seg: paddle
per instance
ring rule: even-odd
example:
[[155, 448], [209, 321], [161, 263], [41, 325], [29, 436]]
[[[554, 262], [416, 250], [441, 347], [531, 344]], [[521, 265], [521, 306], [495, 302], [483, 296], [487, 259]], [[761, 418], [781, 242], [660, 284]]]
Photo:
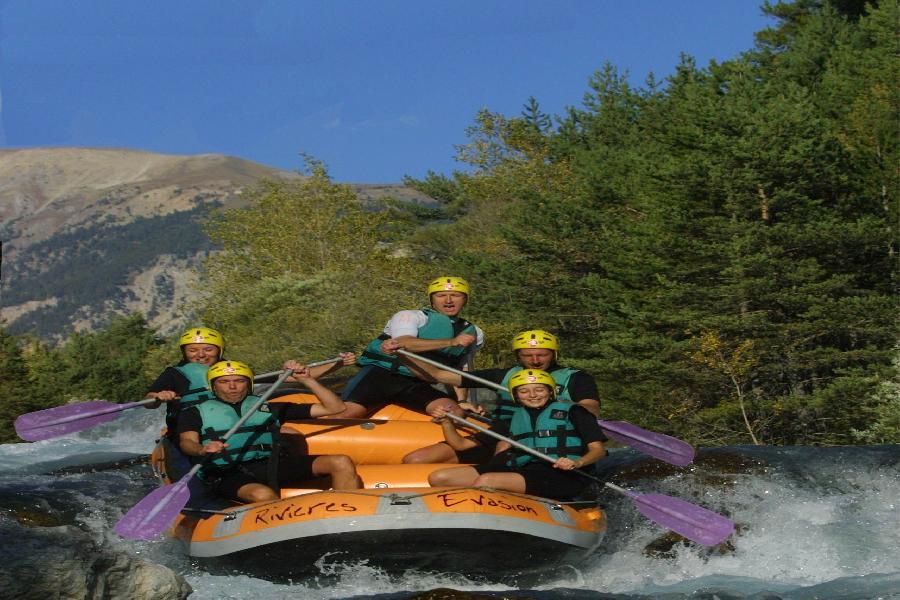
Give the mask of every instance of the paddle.
[[[129, 539], [142, 540], [152, 539], [164, 531], [175, 519], [190, 499], [189, 482], [214, 455], [210, 454], [205, 457], [202, 462], [193, 466], [190, 471], [174, 484], [159, 488], [146, 496], [126, 513], [116, 524], [113, 529], [121, 536]], [[222, 436], [221, 441], [225, 442], [259, 409], [293, 371], [286, 369], [277, 380], [239, 420]]]
[[[662, 494], [640, 494], [605, 481], [579, 469], [572, 469], [578, 474], [593, 480], [632, 499], [637, 509], [646, 517], [664, 527], [700, 544], [707, 546], [714, 546], [723, 542], [733, 533], [735, 526], [733, 522], [722, 515], [683, 500]], [[447, 414], [447, 417], [467, 427], [473, 428], [497, 439], [508, 443], [512, 446], [555, 464], [555, 459], [523, 444], [489, 430], [455, 415]]]
[[[39, 441], [56, 438], [88, 429], [116, 419], [119, 412], [157, 402], [157, 400], [152, 398], [134, 402], [120, 404], [99, 400], [60, 406], [20, 415], [14, 422], [15, 431], [20, 438], [26, 441]], [[314, 367], [342, 361], [341, 357], [311, 363], [306, 367]], [[282, 370], [258, 375], [255, 380], [282, 374]]]
[[67, 434], [77, 432], [109, 422], [117, 418], [119, 412], [133, 408], [158, 402], [153, 397], [142, 401], [119, 404], [99, 400], [61, 406], [24, 414], [17, 417], [14, 423], [15, 431], [20, 438], [26, 441], [40, 441], [60, 437]]
[[[308, 368], [316, 367], [340, 362], [344, 360], [341, 356], [314, 362], [304, 365]], [[278, 370], [261, 374], [255, 376], [254, 381], [259, 381], [264, 379], [281, 375], [284, 370]]]
[[[695, 451], [691, 445], [674, 437], [663, 434], [648, 431], [629, 423], [622, 421], [615, 421], [597, 420], [601, 427], [610, 438], [667, 463], [678, 466], [685, 466], [693, 462]], [[396, 352], [472, 380], [495, 390], [508, 393], [507, 389], [501, 385], [466, 372], [449, 367], [437, 361], [401, 349]]]

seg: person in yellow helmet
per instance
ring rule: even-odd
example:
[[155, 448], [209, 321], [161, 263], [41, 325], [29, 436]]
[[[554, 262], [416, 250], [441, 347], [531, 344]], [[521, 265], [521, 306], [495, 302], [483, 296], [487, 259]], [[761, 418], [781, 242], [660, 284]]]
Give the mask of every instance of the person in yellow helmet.
[[178, 433], [181, 451], [195, 460], [206, 459], [200, 472], [201, 478], [217, 495], [236, 501], [257, 502], [279, 499], [277, 489], [282, 485], [296, 487], [313, 478], [330, 477], [333, 489], [359, 489], [361, 484], [352, 460], [346, 455], [300, 455], [289, 453], [277, 443], [281, 423], [290, 420], [301, 420], [338, 413], [345, 408], [340, 398], [311, 375], [309, 369], [295, 361], [287, 361], [284, 366], [295, 371], [288, 380], [302, 383], [319, 399], [319, 404], [267, 403], [259, 407], [238, 431], [224, 442], [220, 439], [260, 399], [252, 394], [253, 371], [240, 361], [221, 361], [210, 366], [207, 376], [212, 397], [185, 410], [179, 418]]
[[[554, 459], [553, 463], [535, 457], [502, 441], [497, 444], [494, 457], [485, 465], [449, 467], [431, 472], [429, 483], [433, 486], [484, 487], [534, 495], [563, 501], [572, 499], [581, 493], [589, 480], [571, 471], [593, 464], [605, 456], [604, 443], [607, 439], [593, 414], [580, 405], [559, 401], [556, 397], [557, 384], [549, 372], [536, 369], [523, 369], [509, 378], [508, 389], [517, 402], [509, 420], [497, 420], [491, 427], [492, 431], [521, 443]], [[446, 442], [459, 452], [473, 446], [476, 442], [459, 434], [453, 421], [445, 417], [446, 411], [438, 407], [436, 419], [441, 423]]]
[[157, 399], [157, 403], [145, 405], [149, 408], [157, 408], [162, 403], [166, 403], [166, 423], [170, 439], [177, 442], [174, 438], [178, 415], [181, 411], [210, 397], [207, 386], [206, 375], [209, 366], [221, 360], [225, 345], [223, 336], [216, 330], [205, 327], [191, 327], [180, 336], [179, 342], [182, 358], [177, 364], [166, 368], [151, 385], [144, 398]]
[[[506, 387], [511, 377], [525, 369], [538, 369], [550, 372], [556, 383], [556, 399], [563, 402], [572, 402], [580, 405], [599, 417], [599, 395], [595, 379], [589, 374], [580, 370], [563, 366], [558, 363], [560, 344], [557, 336], [545, 330], [534, 329], [518, 333], [513, 339], [512, 348], [518, 364], [509, 368], [494, 368], [471, 371], [473, 375]], [[406, 455], [402, 462], [409, 463], [481, 463], [491, 458], [496, 440], [487, 435], [477, 434], [472, 438], [480, 444], [459, 453], [444, 441], [418, 449]], [[481, 383], [465, 378], [457, 374], [442, 370], [421, 361], [404, 357], [405, 361], [412, 367], [412, 372], [428, 380], [465, 388], [486, 387]], [[508, 421], [517, 406], [509, 394], [500, 393], [496, 407], [491, 415], [493, 419]]]
[[[201, 325], [187, 329], [180, 337], [179, 342], [182, 358], [177, 364], [167, 367], [150, 386], [144, 398], [152, 398], [158, 401], [145, 406], [152, 409], [158, 408], [163, 402], [166, 406], [166, 435], [163, 442], [166, 446], [167, 472], [177, 478], [191, 467], [188, 460], [178, 451], [179, 443], [177, 432], [178, 419], [181, 412], [207, 399], [212, 398], [212, 394], [208, 387], [207, 374], [209, 367], [223, 358], [225, 343], [223, 335], [216, 330]], [[332, 370], [355, 362], [355, 356], [351, 353], [342, 353], [345, 362], [313, 368], [312, 375], [317, 378]]]
[[436, 389], [413, 374], [396, 353], [399, 348], [422, 354], [449, 366], [459, 368], [468, 363], [484, 340], [483, 331], [459, 316], [470, 296], [470, 286], [462, 277], [442, 276], [433, 280], [427, 287], [429, 306], [419, 310], [405, 310], [395, 313], [385, 326], [382, 334], [370, 342], [358, 360], [361, 370], [348, 382], [343, 392], [343, 398], [348, 408], [337, 417], [361, 417], [381, 404], [393, 402], [430, 414], [437, 405], [450, 406], [459, 414], [463, 414], [456, 404], [458, 398]]

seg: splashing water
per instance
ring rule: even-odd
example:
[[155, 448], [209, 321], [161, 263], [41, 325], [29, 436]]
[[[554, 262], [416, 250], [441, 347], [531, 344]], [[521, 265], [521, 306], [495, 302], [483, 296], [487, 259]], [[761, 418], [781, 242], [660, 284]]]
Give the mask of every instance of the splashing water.
[[[582, 564], [554, 569], [527, 593], [532, 598], [589, 598], [614, 593], [620, 598], [781, 598], [792, 600], [819, 598], [900, 598], [900, 445], [832, 448], [727, 447], [702, 451], [697, 466], [653, 475], [639, 470], [648, 461], [622, 449], [614, 454], [626, 469], [613, 478], [628, 477], [628, 487], [641, 492], [659, 492], [679, 497], [729, 515], [739, 526], [731, 549], [713, 550], [672, 542], [653, 549], [665, 531], [639, 515], [626, 498], [600, 494], [608, 509], [610, 528], [602, 546]], [[386, 573], [364, 562], [345, 563], [325, 549], [317, 564], [321, 576], [285, 583], [274, 583], [240, 574], [212, 575], [199, 568], [173, 539], [138, 543], [119, 539], [110, 530], [118, 518], [156, 484], [145, 465], [135, 464], [137, 458], [145, 456], [162, 427], [162, 411], [134, 409], [113, 422], [63, 439], [0, 446], [0, 509], [11, 493], [37, 498], [33, 511], [64, 507], [105, 542], [182, 573], [194, 589], [193, 599], [275, 599], [372, 597], [405, 598], [414, 592], [446, 587], [485, 594], [509, 592], [508, 585], [473, 580], [453, 573]], [[113, 468], [85, 469], [84, 465], [105, 465]]]

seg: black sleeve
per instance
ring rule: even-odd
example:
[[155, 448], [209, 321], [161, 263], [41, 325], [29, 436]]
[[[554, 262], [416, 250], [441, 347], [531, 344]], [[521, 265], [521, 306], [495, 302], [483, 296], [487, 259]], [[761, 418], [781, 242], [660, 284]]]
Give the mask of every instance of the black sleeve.
[[[486, 433], [478, 432], [470, 438], [482, 445], [487, 446], [495, 446], [499, 441], [498, 439]], [[505, 437], [509, 437], [509, 426], [507, 421], [496, 421], [489, 429], [493, 432]]]
[[181, 433], [193, 431], [199, 434], [202, 428], [202, 419], [199, 410], [195, 407], [191, 407], [181, 412], [178, 417], [177, 430], [179, 437]]
[[569, 380], [567, 387], [571, 400], [576, 403], [581, 400], [588, 399], [600, 400], [598, 390], [594, 378], [586, 372], [581, 371], [573, 373]]
[[171, 367], [167, 367], [157, 378], [151, 385], [147, 392], [173, 391], [180, 396], [185, 394], [188, 390], [189, 382], [180, 372]]
[[591, 442], [599, 441], [604, 442], [608, 440], [597, 421], [597, 417], [583, 407], [575, 404], [569, 411], [569, 418], [578, 433], [578, 435], [586, 445]]
[[[473, 375], [500, 385], [504, 379], [507, 369], [485, 369], [472, 371], [471, 374]], [[460, 387], [465, 388], [480, 388], [487, 387], [482, 384], [465, 377], [462, 377], [462, 383]]]
[[271, 412], [279, 422], [283, 423], [287, 421], [298, 420], [304, 420], [313, 418], [311, 415], [312, 404], [298, 404], [287, 402], [276, 402], [268, 405]]

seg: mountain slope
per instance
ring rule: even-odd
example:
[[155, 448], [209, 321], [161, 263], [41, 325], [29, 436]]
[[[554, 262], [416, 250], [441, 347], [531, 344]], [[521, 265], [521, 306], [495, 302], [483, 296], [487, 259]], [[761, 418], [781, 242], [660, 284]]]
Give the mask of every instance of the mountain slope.
[[[166, 333], [181, 327], [189, 316], [183, 313], [192, 298], [193, 272], [205, 254], [213, 250], [200, 225], [212, 208], [241, 206], [241, 191], [261, 178], [298, 181], [302, 176], [233, 157], [218, 155], [176, 156], [115, 149], [39, 148], [0, 151], [0, 239], [2, 243], [2, 269], [0, 273], [0, 315], [12, 333], [31, 332], [45, 339], [60, 340], [73, 330], [89, 330], [104, 324], [111, 314], [136, 310], [145, 314], [153, 326]], [[357, 191], [363, 199], [381, 196], [416, 197], [415, 193], [400, 186], [358, 186]]]

